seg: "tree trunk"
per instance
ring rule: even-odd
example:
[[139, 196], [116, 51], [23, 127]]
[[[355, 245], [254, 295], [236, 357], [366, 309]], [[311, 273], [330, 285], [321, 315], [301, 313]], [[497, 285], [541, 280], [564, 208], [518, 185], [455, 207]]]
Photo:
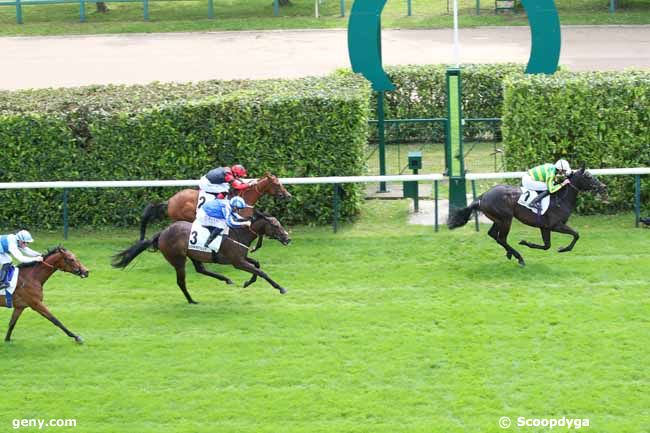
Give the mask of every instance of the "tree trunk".
[[99, 2], [97, 3], [96, 4], [96, 12], [101, 13], [107, 13], [109, 10], [105, 2]]

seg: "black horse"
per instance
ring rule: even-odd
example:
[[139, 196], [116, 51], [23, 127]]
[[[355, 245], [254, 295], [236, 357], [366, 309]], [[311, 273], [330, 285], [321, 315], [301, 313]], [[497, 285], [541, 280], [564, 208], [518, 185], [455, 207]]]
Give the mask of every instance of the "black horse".
[[158, 233], [150, 240], [137, 241], [134, 245], [113, 256], [112, 266], [116, 268], [124, 268], [137, 256], [146, 249], [150, 248], [154, 251], [160, 250], [171, 265], [175, 268], [177, 277], [177, 284], [190, 304], [196, 304], [188, 292], [185, 279], [185, 266], [188, 256], [192, 262], [197, 272], [220, 280], [230, 284], [234, 284], [229, 278], [215, 272], [208, 271], [203, 263], [211, 263], [228, 264], [254, 275], [243, 285], [246, 287], [255, 282], [258, 276], [262, 277], [283, 294], [287, 291], [260, 269], [260, 262], [247, 256], [250, 244], [257, 238], [265, 235], [270, 238], [275, 239], [286, 245], [291, 241], [289, 235], [276, 218], [271, 217], [255, 211], [250, 228], [239, 228], [231, 229], [229, 233], [222, 241], [219, 251], [215, 254], [188, 249], [188, 243], [190, 238], [192, 223], [184, 221], [177, 221]]
[[517, 203], [522, 193], [519, 187], [507, 185], [497, 185], [473, 201], [468, 207], [460, 209], [451, 209], [448, 221], [448, 228], [453, 229], [465, 225], [473, 212], [481, 211], [494, 223], [488, 233], [500, 245], [506, 250], [506, 257], [510, 260], [514, 254], [521, 266], [525, 266], [525, 262], [519, 252], [506, 243], [513, 217], [527, 225], [540, 228], [544, 245], [539, 245], [523, 240], [518, 243], [531, 248], [547, 250], [551, 247], [550, 238], [551, 231], [573, 235], [573, 240], [569, 245], [559, 249], [559, 253], [571, 251], [579, 238], [579, 234], [566, 224], [576, 205], [578, 193], [582, 191], [592, 191], [605, 195], [607, 187], [582, 167], [569, 176], [570, 183], [559, 191], [551, 196], [549, 208], [547, 212], [540, 217], [535, 213]]

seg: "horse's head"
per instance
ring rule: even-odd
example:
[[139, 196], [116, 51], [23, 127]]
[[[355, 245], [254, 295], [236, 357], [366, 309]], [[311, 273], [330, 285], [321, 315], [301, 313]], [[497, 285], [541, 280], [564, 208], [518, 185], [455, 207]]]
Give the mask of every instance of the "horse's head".
[[289, 199], [292, 197], [291, 195], [282, 184], [277, 176], [272, 175], [271, 173], [267, 172], [264, 177], [260, 179], [257, 183], [260, 187], [263, 192], [274, 197], [285, 199]]
[[71, 273], [79, 276], [82, 278], [87, 278], [89, 274], [88, 270], [76, 257], [72, 252], [60, 246], [58, 246], [47, 253], [44, 257], [43, 262], [48, 265], [58, 270]]
[[289, 234], [275, 217], [268, 216], [256, 210], [251, 229], [255, 231], [259, 235], [263, 235], [273, 239], [276, 239], [284, 245], [288, 245], [291, 241]]
[[571, 184], [580, 191], [590, 191], [595, 192], [601, 196], [605, 201], [607, 198], [607, 186], [601, 182], [583, 167], [578, 170], [574, 171], [569, 177]]

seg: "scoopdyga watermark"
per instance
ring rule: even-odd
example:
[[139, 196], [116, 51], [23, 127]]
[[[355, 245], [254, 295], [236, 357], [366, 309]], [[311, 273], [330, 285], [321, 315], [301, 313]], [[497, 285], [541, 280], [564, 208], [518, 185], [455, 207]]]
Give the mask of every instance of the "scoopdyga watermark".
[[[574, 418], [564, 416], [560, 418], [533, 418], [520, 416], [515, 419], [514, 425], [521, 428], [536, 427], [544, 427], [550, 429], [558, 428], [565, 429], [578, 429], [587, 428], [591, 425], [589, 419], [585, 418]], [[510, 417], [502, 416], [498, 422], [499, 426], [503, 429], [507, 429], [513, 426], [513, 421]]]

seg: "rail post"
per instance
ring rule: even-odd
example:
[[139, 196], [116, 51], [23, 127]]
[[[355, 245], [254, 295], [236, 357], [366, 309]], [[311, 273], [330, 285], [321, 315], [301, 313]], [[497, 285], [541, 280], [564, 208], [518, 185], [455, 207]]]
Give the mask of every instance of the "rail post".
[[69, 189], [64, 187], [63, 192], [63, 212], [64, 234], [64, 239], [67, 240], [68, 238], [68, 225], [69, 227], [68, 218], [68, 197]]
[[339, 188], [340, 190], [339, 184], [335, 183], [333, 189], [333, 223], [332, 221], [333, 229], [333, 233], [337, 233], [339, 214], [339, 192], [340, 194]]
[[635, 175], [635, 227], [639, 228], [640, 218], [640, 183], [640, 175], [636, 174], [638, 175]]

